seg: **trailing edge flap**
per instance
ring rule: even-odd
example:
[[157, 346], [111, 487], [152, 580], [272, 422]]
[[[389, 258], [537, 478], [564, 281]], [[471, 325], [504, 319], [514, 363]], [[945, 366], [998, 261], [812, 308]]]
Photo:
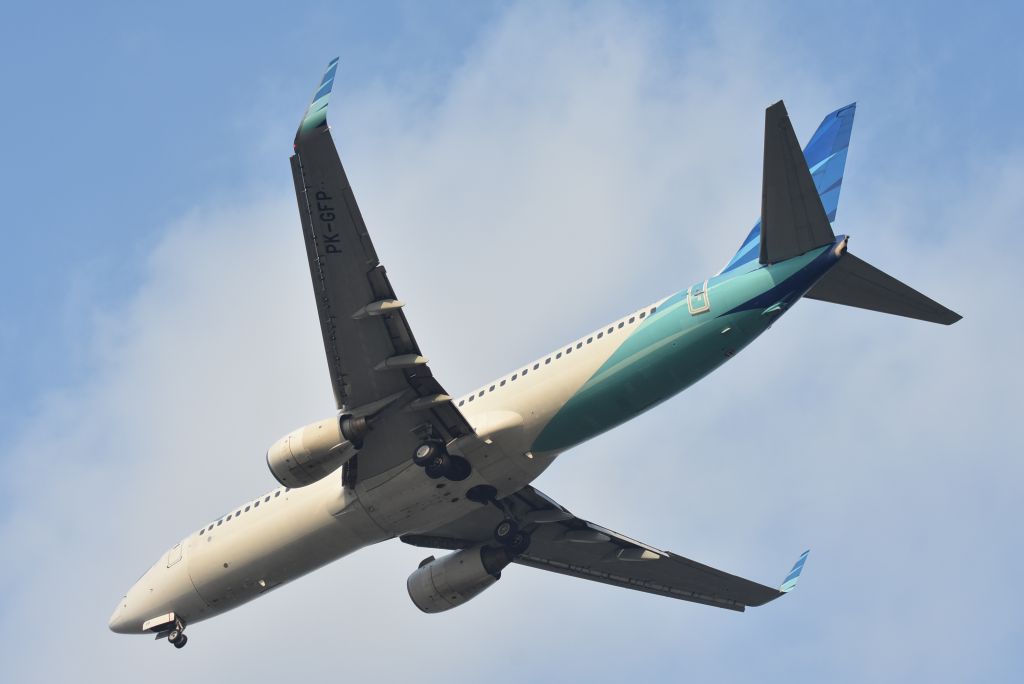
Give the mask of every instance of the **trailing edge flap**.
[[848, 252], [804, 295], [809, 298], [947, 325], [960, 321], [961, 316]]
[[833, 242], [835, 237], [803, 154], [798, 143], [784, 103], [780, 101], [766, 109], [762, 191], [760, 261], [763, 265], [774, 263], [797, 256], [813, 249]]

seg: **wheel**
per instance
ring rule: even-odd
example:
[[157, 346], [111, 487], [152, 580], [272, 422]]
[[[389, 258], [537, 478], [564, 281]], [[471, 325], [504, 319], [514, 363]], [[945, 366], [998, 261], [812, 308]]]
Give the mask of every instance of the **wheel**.
[[465, 480], [470, 476], [472, 469], [468, 461], [462, 457], [449, 455], [450, 464], [448, 470], [445, 476], [448, 480], [457, 482]]
[[516, 535], [519, 531], [519, 527], [515, 521], [507, 519], [497, 525], [494, 531], [494, 539], [498, 542], [504, 545], [509, 543]]
[[177, 642], [182, 635], [181, 631], [177, 629], [173, 629], [169, 634], [167, 638], [169, 642], [173, 643]]
[[513, 536], [506, 545], [511, 552], [518, 555], [526, 551], [530, 544], [531, 538], [528, 532], [520, 531]]
[[179, 649], [183, 648], [186, 644], [188, 640], [187, 636], [181, 633], [176, 641], [172, 642], [175, 648]]
[[438, 479], [447, 475], [451, 467], [451, 459], [444, 451], [437, 451], [430, 462], [425, 467], [425, 471], [427, 476], [432, 479]]
[[443, 453], [443, 447], [436, 442], [430, 441], [420, 444], [416, 449], [413, 456], [413, 461], [417, 466], [424, 467], [429, 465], [437, 457], [439, 453]]

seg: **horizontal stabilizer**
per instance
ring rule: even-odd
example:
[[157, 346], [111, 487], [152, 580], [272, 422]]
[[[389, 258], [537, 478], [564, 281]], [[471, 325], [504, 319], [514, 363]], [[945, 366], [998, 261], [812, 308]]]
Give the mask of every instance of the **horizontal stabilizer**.
[[947, 325], [954, 323], [963, 317], [952, 311], [852, 254], [848, 252], [804, 296], [809, 298]]
[[808, 549], [802, 553], [778, 590], [786, 594], [796, 588], [799, 577], [804, 567], [805, 563], [810, 551]]
[[784, 103], [780, 101], [766, 109], [764, 149], [760, 247], [760, 263], [765, 264], [776, 263], [805, 253], [817, 247], [832, 243], [835, 237], [804, 155], [800, 148]]

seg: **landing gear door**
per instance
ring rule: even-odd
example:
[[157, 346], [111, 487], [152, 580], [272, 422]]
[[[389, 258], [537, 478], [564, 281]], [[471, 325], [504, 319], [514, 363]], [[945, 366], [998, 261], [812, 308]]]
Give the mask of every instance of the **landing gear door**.
[[688, 309], [691, 315], [695, 315], [706, 312], [710, 310], [710, 302], [708, 294], [708, 281], [706, 280], [701, 283], [696, 284], [690, 287], [688, 291], [687, 301]]
[[181, 560], [182, 556], [182, 545], [179, 541], [167, 554], [167, 568], [171, 567]]

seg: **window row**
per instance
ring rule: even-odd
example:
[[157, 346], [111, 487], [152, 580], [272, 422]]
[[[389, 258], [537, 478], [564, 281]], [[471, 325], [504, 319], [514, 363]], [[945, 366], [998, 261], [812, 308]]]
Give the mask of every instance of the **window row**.
[[644, 319], [648, 314], [653, 315], [657, 309], [656, 305], [648, 311], [642, 311], [626, 320], [621, 321], [616, 325], [609, 326], [606, 331], [602, 330], [573, 345], [566, 348], [564, 352], [560, 351], [553, 356], [547, 357], [543, 362], [539, 361], [517, 373], [512, 374], [509, 378], [503, 379], [497, 383], [459, 400], [458, 406], [462, 406], [468, 402], [473, 402], [475, 398], [483, 397], [487, 393], [492, 392], [510, 382], [517, 380], [520, 376], [525, 377], [531, 369], [536, 372], [543, 365], [548, 365], [554, 360], [561, 359], [563, 355], [569, 355], [574, 349], [579, 350], [585, 345], [601, 339], [606, 335], [611, 335], [618, 329], [622, 329], [626, 325]]
[[[214, 527], [219, 526], [226, 522], [230, 521], [233, 517], [236, 518], [245, 513], [260, 506], [261, 500], [257, 499], [252, 503], [237, 511], [229, 514], [206, 527], [200, 530], [198, 534], [203, 535], [207, 532], [211, 531]], [[268, 503], [273, 498], [277, 498], [284, 492], [289, 492], [291, 488], [277, 489], [273, 494], [266, 495], [262, 500], [262, 503]]]

